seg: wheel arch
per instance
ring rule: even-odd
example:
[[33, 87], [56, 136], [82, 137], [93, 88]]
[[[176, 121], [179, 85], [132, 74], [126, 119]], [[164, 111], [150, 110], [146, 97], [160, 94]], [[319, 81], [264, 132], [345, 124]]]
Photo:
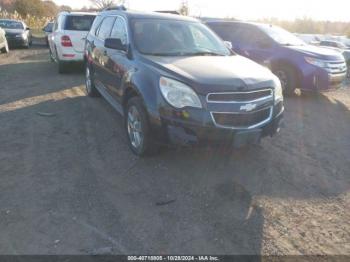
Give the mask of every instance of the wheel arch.
[[295, 72], [297, 77], [296, 82], [297, 80], [298, 85], [300, 85], [302, 81], [302, 73], [300, 69], [297, 65], [290, 61], [285, 59], [277, 59], [271, 63], [271, 69], [273, 72], [277, 70], [280, 66], [285, 66], [291, 68]]

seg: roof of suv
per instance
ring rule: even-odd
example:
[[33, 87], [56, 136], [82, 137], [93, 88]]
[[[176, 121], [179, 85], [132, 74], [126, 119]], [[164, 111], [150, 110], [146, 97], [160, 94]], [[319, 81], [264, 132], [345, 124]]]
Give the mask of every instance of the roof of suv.
[[60, 15], [62, 14], [70, 16], [71, 15], [82, 15], [80, 16], [86, 15], [90, 15], [97, 16], [97, 13], [89, 12], [70, 12], [64, 11], [59, 14]]
[[271, 27], [273, 27], [273, 25], [264, 23], [253, 22], [245, 21], [223, 21], [217, 20], [219, 21], [208, 21], [205, 23], [210, 24], [241, 24], [250, 25], [262, 28]]
[[167, 13], [149, 12], [145, 12], [130, 10], [125, 11], [117, 10], [106, 10], [108, 11], [103, 11], [99, 14], [104, 15], [119, 15], [130, 18], [151, 19], [158, 19], [171, 20], [184, 21], [193, 22], [197, 22], [200, 21], [196, 19], [191, 17], [184, 16], [171, 14]]

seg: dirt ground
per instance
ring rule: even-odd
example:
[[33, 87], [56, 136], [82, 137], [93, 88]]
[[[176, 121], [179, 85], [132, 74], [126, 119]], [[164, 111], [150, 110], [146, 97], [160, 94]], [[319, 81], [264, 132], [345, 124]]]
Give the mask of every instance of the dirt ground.
[[48, 50], [35, 47], [29, 50], [14, 50], [8, 55], [0, 54], [0, 254], [245, 254], [284, 255], [315, 254], [350, 255], [350, 90], [346, 88], [318, 96], [291, 97], [286, 99], [285, 127], [277, 137], [265, 139], [260, 146], [230, 153], [208, 148], [165, 150], [159, 156], [143, 159], [136, 158], [127, 147], [121, 118], [106, 101], [100, 98], [89, 98], [84, 94], [84, 76], [79, 70], [67, 75], [58, 75], [56, 66], [48, 61]]

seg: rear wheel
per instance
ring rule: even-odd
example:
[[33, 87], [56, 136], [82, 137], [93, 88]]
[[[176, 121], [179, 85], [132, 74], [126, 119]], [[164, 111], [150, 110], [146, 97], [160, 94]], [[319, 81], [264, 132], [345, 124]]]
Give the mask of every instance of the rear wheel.
[[278, 77], [281, 82], [282, 87], [284, 94], [291, 95], [295, 93], [295, 89], [297, 88], [297, 75], [295, 71], [292, 67], [285, 65], [279, 65], [274, 71], [273, 69], [274, 74]]
[[51, 62], [55, 62], [55, 59], [51, 50], [51, 48], [49, 48], [49, 52], [50, 60]]
[[64, 62], [63, 62], [58, 59], [57, 62], [58, 66], [58, 70], [59, 74], [64, 74], [68, 72], [67, 65], [68, 67], [68, 63]]
[[9, 53], [9, 47], [7, 42], [6, 41], [5, 45], [1, 50], [2, 53]]
[[142, 102], [142, 99], [138, 97], [133, 97], [128, 101], [126, 109], [125, 120], [125, 127], [128, 138], [128, 143], [133, 153], [139, 156], [145, 156], [153, 154], [157, 152], [159, 148], [154, 141], [151, 134], [150, 126], [146, 110]]

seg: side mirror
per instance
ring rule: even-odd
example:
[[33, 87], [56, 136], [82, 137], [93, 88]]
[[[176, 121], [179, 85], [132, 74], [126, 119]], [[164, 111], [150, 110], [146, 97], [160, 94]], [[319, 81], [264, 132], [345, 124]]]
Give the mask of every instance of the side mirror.
[[105, 44], [103, 45], [107, 48], [113, 49], [116, 50], [123, 51], [127, 52], [127, 46], [122, 43], [121, 39], [115, 38], [108, 38], [106, 39], [105, 40]]
[[27, 27], [26, 30], [29, 31], [30, 29], [31, 28]]
[[232, 42], [228, 41], [224, 41], [225, 46], [231, 50], [233, 49], [233, 47]]

